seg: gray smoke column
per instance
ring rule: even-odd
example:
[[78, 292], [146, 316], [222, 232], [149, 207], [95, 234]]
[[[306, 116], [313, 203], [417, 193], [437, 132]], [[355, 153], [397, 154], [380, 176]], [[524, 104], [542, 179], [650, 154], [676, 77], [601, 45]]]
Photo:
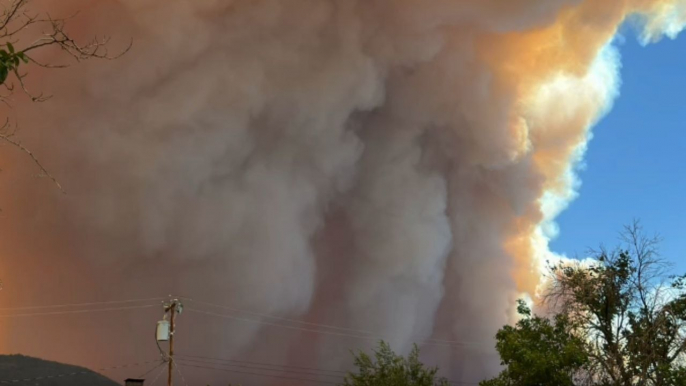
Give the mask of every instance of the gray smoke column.
[[[31, 164], [19, 154], [4, 152], [2, 243], [3, 304], [36, 304], [158, 296], [172, 293], [260, 313], [372, 332], [389, 340], [398, 351], [406, 352], [413, 342], [423, 344], [427, 358], [454, 380], [472, 382], [498, 369], [492, 339], [496, 329], [513, 318], [512, 303], [518, 296], [536, 296], [541, 261], [552, 257], [546, 243], [554, 233], [553, 219], [575, 195], [574, 165], [582, 158], [592, 124], [610, 107], [618, 86], [618, 56], [610, 44], [619, 25], [630, 15], [639, 14], [645, 43], [681, 31], [684, 2], [636, 0], [432, 0], [178, 0], [48, 1], [53, 15], [83, 10], [72, 26], [81, 37], [95, 31], [114, 35], [116, 44], [134, 38], [133, 50], [118, 61], [82, 64], [61, 72], [33, 72], [33, 86], [53, 92], [56, 98], [39, 106], [21, 102], [17, 107], [23, 138], [61, 182], [68, 194], [61, 195], [44, 180], [31, 179]], [[346, 369], [350, 364], [348, 349], [369, 349], [375, 341], [255, 324], [188, 312], [179, 319], [179, 352]], [[128, 311], [86, 320], [63, 316], [45, 320], [7, 320], [2, 351], [17, 351], [85, 364], [117, 363], [156, 355], [151, 330], [161, 311], [144, 314]], [[194, 381], [238, 379], [227, 374], [196, 372]], [[266, 378], [246, 378], [247, 384], [268, 384]], [[219, 313], [228, 312], [191, 303], [187, 306]], [[274, 323], [309, 328], [313, 326], [270, 319]]]

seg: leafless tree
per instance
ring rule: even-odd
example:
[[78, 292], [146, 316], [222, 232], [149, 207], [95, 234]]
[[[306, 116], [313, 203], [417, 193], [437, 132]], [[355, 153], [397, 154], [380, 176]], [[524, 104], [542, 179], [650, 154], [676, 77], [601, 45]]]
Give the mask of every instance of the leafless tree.
[[[19, 91], [27, 96], [34, 102], [44, 102], [51, 97], [41, 91], [35, 92], [29, 90], [25, 82], [31, 66], [36, 66], [53, 69], [67, 67], [72, 63], [92, 59], [115, 59], [128, 51], [131, 45], [113, 55], [108, 52], [109, 36], [96, 37], [84, 42], [77, 42], [65, 29], [68, 21], [78, 15], [57, 18], [45, 12], [41, 12], [30, 9], [31, 0], [0, 0], [0, 102], [11, 109], [14, 92]], [[0, 127], [0, 139], [14, 146], [29, 156], [40, 170], [43, 175], [49, 177], [61, 191], [63, 189], [58, 182], [39, 161], [35, 155], [16, 138], [17, 125], [7, 115]], [[63, 55], [61, 63], [44, 63], [35, 58], [35, 53], [51, 47], [59, 49]]]

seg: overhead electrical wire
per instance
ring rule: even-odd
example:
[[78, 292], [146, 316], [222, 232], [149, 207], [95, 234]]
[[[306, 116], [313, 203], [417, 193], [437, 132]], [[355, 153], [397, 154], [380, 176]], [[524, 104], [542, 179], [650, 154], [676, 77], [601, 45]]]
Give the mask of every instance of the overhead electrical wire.
[[198, 360], [190, 359], [178, 359], [179, 363], [183, 363], [185, 362], [207, 364], [218, 366], [234, 367], [238, 368], [262, 371], [268, 371], [280, 373], [289, 373], [299, 375], [315, 376], [326, 377], [332, 378], [341, 379], [345, 377], [344, 375], [339, 375], [325, 374], [313, 372], [305, 372], [307, 371], [293, 369], [289, 370], [286, 366], [282, 366], [285, 368], [271, 368], [259, 366], [251, 365], [234, 364], [226, 363], [217, 363], [217, 361]]
[[[265, 370], [267, 371], [297, 373], [305, 375], [324, 376], [343, 378], [351, 372], [347, 371], [327, 369], [323, 369], [314, 367], [305, 367], [293, 365], [282, 365], [270, 363], [259, 362], [202, 356], [181, 354], [177, 354], [178, 360], [190, 362], [203, 362], [210, 365], [245, 368], [257, 370]], [[478, 382], [471, 382], [448, 380], [449, 383], [459, 385], [478, 385]], [[234, 365], [227, 362], [233, 362], [248, 365], [253, 365], [253, 367], [248, 366]], [[315, 374], [297, 370], [305, 370], [309, 371], [320, 372], [320, 374]], [[321, 374], [322, 373], [336, 373], [340, 375]], [[194, 361], [186, 358], [196, 358], [200, 360]], [[270, 369], [264, 367], [276, 367]], [[295, 369], [293, 370], [283, 370], [285, 369]]]
[[214, 312], [201, 310], [189, 307], [184, 310], [196, 313], [219, 317], [234, 320], [270, 326], [280, 327], [282, 328], [300, 331], [325, 334], [331, 335], [364, 339], [377, 339], [377, 337], [350, 334], [339, 332], [320, 330], [302, 327], [292, 326], [275, 323], [271, 322], [252, 319], [226, 314], [222, 314]]
[[[384, 339], [370, 331], [325, 324], [315, 323], [240, 309], [179, 296], [177, 298], [186, 300], [196, 304], [278, 321], [301, 325], [295, 326], [276, 322], [252, 319], [223, 313], [219, 313], [186, 307], [189, 312], [219, 317], [233, 320], [305, 332], [337, 336], [361, 339]], [[29, 306], [5, 308], [0, 308], [0, 312], [7, 311], [34, 310], [80, 307], [90, 307], [85, 309], [40, 312], [0, 314], [0, 318], [6, 318], [90, 313], [150, 308], [159, 306], [159, 304], [149, 304], [101, 308], [91, 308], [95, 306], [147, 302], [164, 300], [168, 297], [153, 297], [122, 300], [79, 303], [58, 304], [39, 306]], [[340, 378], [344, 375], [321, 374], [323, 372], [342, 374], [348, 373], [340, 370], [328, 370], [311, 367], [305, 367], [255, 362], [177, 354], [181, 361], [210, 365], [243, 368], [258, 371], [266, 371], [299, 374], [305, 376]], [[204, 368], [238, 373], [273, 377], [331, 384], [332, 382], [276, 376], [265, 374], [255, 374], [242, 371], [183, 363], [177, 364], [175, 360], [173, 364], [185, 384], [179, 365], [189, 367]], [[471, 346], [484, 345], [480, 343], [475, 343], [435, 339], [427, 339], [423, 344], [430, 345], [454, 347], [454, 345], [465, 346]], [[46, 377], [39, 377], [26, 380], [16, 380], [4, 381], [0, 380], [0, 384], [24, 381], [40, 380], [46, 378], [74, 375], [88, 372], [77, 372]], [[476, 385], [479, 383], [448, 381], [453, 384]], [[165, 361], [144, 373], [146, 375], [163, 365]], [[129, 365], [97, 370], [102, 371], [129, 366]], [[318, 327], [316, 329], [301, 326]], [[234, 364], [225, 362], [239, 363]]]
[[[335, 331], [330, 331], [287, 325], [266, 321], [245, 318], [237, 316], [224, 314], [201, 310], [190, 307], [186, 307], [185, 309], [192, 312], [225, 318], [229, 319], [294, 330], [330, 335], [356, 338], [361, 339], [383, 339], [377, 336], [370, 336], [349, 334]], [[314, 368], [307, 368], [295, 366], [286, 366], [271, 364], [235, 360], [195, 356], [185, 356], [188, 357], [209, 360], [240, 363], [244, 365], [223, 364], [223, 366], [249, 368], [256, 370], [294, 372], [293, 370], [283, 370], [244, 366], [251, 365], [292, 368], [297, 369], [323, 372], [335, 372], [344, 373], [346, 372], [335, 370], [326, 370]], [[484, 345], [483, 344], [434, 339], [428, 339], [423, 344], [428, 345], [454, 347], [459, 344], [461, 349], [465, 346]], [[194, 301], [195, 303], [240, 312], [240, 310], [232, 308], [205, 302]], [[478, 382], [451, 381], [449, 379], [449, 383], [457, 385], [478, 385]], [[314, 323], [306, 323], [309, 325], [323, 327], [335, 327], [333, 326], [321, 325]], [[292, 319], [282, 318], [273, 318], [280, 319], [295, 323], [300, 322]], [[251, 313], [266, 317], [273, 317], [268, 315], [263, 314]], [[318, 376], [328, 376], [325, 374], [308, 374]], [[342, 330], [355, 331], [351, 329], [336, 328]]]
[[97, 305], [123, 304], [128, 303], [135, 303], [144, 302], [165, 300], [167, 297], [153, 297], [155, 298], [131, 299], [125, 300], [103, 301], [97, 302], [77, 303], [59, 304], [36, 306], [10, 307], [12, 308], [0, 308], [0, 311], [17, 311], [21, 310], [42, 309], [64, 308], [75, 307], [81, 307]]
[[[342, 332], [332, 331], [287, 325], [266, 321], [246, 318], [228, 314], [222, 314], [210, 311], [201, 310], [190, 307], [186, 307], [185, 310], [195, 313], [203, 314], [238, 321], [258, 324], [268, 326], [278, 327], [286, 329], [301, 331], [305, 332], [352, 338], [367, 340], [377, 340], [384, 339], [384, 337], [376, 335], [377, 336], [352, 334]], [[487, 343], [475, 343], [452, 341], [431, 340], [423, 342], [424, 345], [440, 346], [456, 348], [462, 349], [466, 346], [485, 346]]]
[[158, 307], [160, 305], [154, 304], [144, 305], [132, 306], [109, 308], [98, 308], [94, 309], [74, 310], [63, 311], [41, 312], [32, 313], [10, 314], [4, 314], [0, 315], [0, 318], [29, 317], [34, 316], [62, 315], [71, 314], [79, 314], [97, 312], [119, 311], [122, 310], [143, 309], [146, 308]]
[[144, 373], [138, 376], [137, 378], [143, 378], [150, 373], [160, 367], [165, 365], [165, 362], [161, 360], [160, 360], [158, 364], [150, 369]]
[[[318, 327], [328, 329], [332, 329], [356, 333], [354, 337], [363, 337], [368, 334], [370, 338], [379, 339], [379, 334], [367, 330], [355, 329], [325, 324], [308, 322], [272, 315], [244, 310], [232, 307], [201, 301], [188, 297], [177, 297], [197, 304], [222, 309], [238, 313], [242, 313], [255, 316], [277, 320], [314, 327]], [[464, 346], [480, 346], [487, 345], [491, 347], [490, 343], [480, 342], [468, 342], [453, 340], [449, 340], [429, 338], [422, 343], [426, 345], [447, 346], [453, 345]], [[245, 319], [246, 321], [263, 322], [263, 321], [251, 319]], [[266, 322], [271, 326], [278, 323]]]
[[[176, 297], [200, 305], [274, 320], [268, 321], [248, 318], [224, 313], [220, 313], [188, 307], [185, 309], [191, 312], [233, 320], [305, 332], [369, 340], [383, 339], [380, 335], [364, 330], [310, 322], [245, 310], [198, 300], [188, 297]], [[0, 318], [77, 314], [151, 308], [160, 306], [157, 304], [148, 304], [117, 307], [91, 308], [95, 306], [160, 301], [167, 299], [167, 297], [152, 297], [132, 299], [95, 302], [74, 303], [4, 308], [0, 308], [0, 312], [7, 311], [34, 310], [52, 309], [78, 307], [90, 307], [85, 309], [40, 312], [0, 314]], [[338, 375], [307, 373], [299, 370], [345, 374], [347, 372], [336, 370], [326, 370], [308, 367], [288, 366], [264, 363], [243, 361], [195, 356], [185, 356], [191, 358], [226, 362], [243, 363], [238, 365], [223, 363], [213, 363], [217, 365], [275, 372], [285, 372], [315, 376], [342, 377]], [[428, 339], [423, 342], [424, 345], [443, 346], [450, 347], [481, 346], [486, 343], [467, 342], [435, 339]], [[462, 384], [478, 384], [476, 383], [450, 381], [451, 383]], [[192, 359], [181, 359], [190, 362], [199, 362]], [[181, 371], [178, 366], [174, 366], [182, 377]], [[275, 321], [287, 322], [295, 325], [280, 323]], [[297, 369], [295, 370], [284, 370], [284, 368]], [[281, 369], [267, 368], [269, 367], [277, 367]], [[147, 372], [153, 371], [158, 366]], [[317, 327], [310, 328], [302, 326]]]
[[[177, 297], [197, 304], [227, 310], [232, 312], [241, 313], [296, 324], [318, 328], [310, 328], [285, 324], [272, 321], [267, 321], [242, 317], [229, 314], [212, 312], [188, 307], [189, 311], [233, 320], [306, 332], [368, 340], [384, 339], [381, 335], [373, 333], [369, 331], [324, 324], [307, 322], [299, 320], [249, 311], [212, 303], [196, 300], [189, 297]], [[158, 306], [157, 304], [150, 304], [102, 308], [89, 308], [98, 305], [121, 304], [164, 300], [167, 297], [153, 297], [133, 299], [96, 302], [61, 304], [54, 305], [5, 308], [0, 308], [0, 318], [9, 318], [76, 314], [82, 314], [94, 312], [103, 312], [150, 308]], [[421, 344], [426, 345], [453, 348], [462, 348], [466, 346], [491, 346], [489, 343], [468, 342], [452, 340], [428, 339]], [[90, 307], [86, 309], [57, 311], [1, 314], [2, 311], [23, 310], [32, 310], [62, 308], [69, 307]]]
[[159, 372], [158, 372], [156, 376], [150, 384], [150, 386], [152, 386], [156, 384], [156, 383], [159, 379], [162, 373], [163, 373], [165, 369], [163, 366]]
[[185, 379], [185, 378], [180, 369], [177, 363], [173, 358], [174, 357], [170, 357], [170, 358], [172, 362], [172, 366], [177, 372], [181, 378], [182, 381], [185, 386], [188, 386], [188, 384]]
[[232, 373], [258, 376], [274, 378], [293, 380], [304, 381], [313, 383], [326, 384], [339, 385], [339, 383], [327, 381], [304, 378], [285, 376], [269, 374], [249, 372], [237, 370], [232, 370], [228, 369], [209, 366], [205, 366], [195, 365], [180, 363], [179, 365], [183, 367], [206, 369], [221, 371]]
[[300, 320], [293, 319], [272, 315], [254, 312], [221, 305], [200, 301], [190, 298], [181, 298], [197, 304], [208, 306], [246, 314], [256, 316], [295, 323], [310, 326], [354, 332], [364, 334], [372, 335], [375, 333], [368, 331], [355, 329], [324, 324], [307, 322]]
[[177, 356], [187, 358], [191, 358], [202, 359], [210, 361], [228, 362], [232, 362], [245, 364], [252, 365], [264, 366], [279, 367], [285, 367], [303, 370], [315, 371], [336, 373], [343, 374], [347, 374], [347, 371], [339, 370], [322, 369], [311, 367], [307, 367], [292, 365], [282, 365], [270, 363], [247, 361], [233, 359], [217, 358], [202, 356], [180, 354], [177, 354]]

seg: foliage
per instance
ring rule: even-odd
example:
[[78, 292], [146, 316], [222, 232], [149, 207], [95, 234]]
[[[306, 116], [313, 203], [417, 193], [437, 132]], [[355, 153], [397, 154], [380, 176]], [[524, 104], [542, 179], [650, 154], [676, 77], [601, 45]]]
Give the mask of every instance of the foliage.
[[28, 57], [24, 51], [15, 52], [14, 46], [9, 41], [5, 45], [7, 49], [0, 49], [0, 84], [4, 84], [10, 72], [16, 72], [18, 69], [21, 62], [28, 64], [29, 62]]
[[343, 386], [449, 386], [447, 379], [437, 377], [438, 368], [426, 368], [419, 360], [419, 350], [416, 344], [407, 359], [395, 354], [387, 343], [382, 341], [372, 357], [362, 352], [355, 355], [354, 364], [358, 368], [357, 373], [349, 373], [344, 382]]
[[538, 385], [563, 386], [573, 386], [575, 374], [589, 361], [584, 349], [584, 341], [572, 334], [569, 319], [564, 315], [556, 315], [552, 320], [533, 315], [530, 309], [523, 301], [519, 301], [518, 313], [523, 317], [515, 326], [506, 326], [498, 332], [496, 338], [497, 342], [496, 347], [501, 357], [502, 363], [506, 368], [498, 377], [492, 380], [481, 382], [482, 386]]
[[[551, 283], [543, 299], [543, 305], [555, 314], [552, 320], [528, 315], [514, 327], [506, 326], [498, 334], [498, 350], [506, 368], [497, 379], [482, 384], [487, 386], [506, 385], [545, 385], [549, 384], [623, 386], [686, 386], [686, 277], [667, 276], [668, 266], [657, 254], [658, 238], [644, 236], [639, 223], [634, 223], [622, 233], [623, 244], [617, 250], [609, 251], [602, 249], [593, 253], [593, 262], [568, 263], [552, 266], [550, 270]], [[533, 378], [555, 369], [553, 363], [560, 363], [559, 371], [571, 377], [551, 383], [541, 383], [543, 378]], [[572, 341], [571, 357], [563, 356], [557, 350]]]

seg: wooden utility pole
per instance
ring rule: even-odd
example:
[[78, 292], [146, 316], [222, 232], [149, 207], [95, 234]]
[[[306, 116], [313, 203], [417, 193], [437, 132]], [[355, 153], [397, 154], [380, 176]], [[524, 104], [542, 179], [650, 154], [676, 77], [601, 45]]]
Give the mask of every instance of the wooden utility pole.
[[175, 317], [177, 312], [181, 313], [182, 305], [178, 299], [173, 299], [167, 308], [167, 311], [170, 312], [170, 329], [168, 363], [168, 386], [173, 386], [172, 376], [173, 378], [173, 371], [174, 361], [173, 357], [174, 353], [174, 343], [175, 321]]
[[176, 302], [172, 302], [170, 309], [170, 315], [171, 313], [170, 322], [170, 332], [169, 351], [168, 374], [168, 386], [172, 386], [173, 382], [172, 380], [173, 374], [173, 355], [174, 334], [174, 330], [176, 307]]

